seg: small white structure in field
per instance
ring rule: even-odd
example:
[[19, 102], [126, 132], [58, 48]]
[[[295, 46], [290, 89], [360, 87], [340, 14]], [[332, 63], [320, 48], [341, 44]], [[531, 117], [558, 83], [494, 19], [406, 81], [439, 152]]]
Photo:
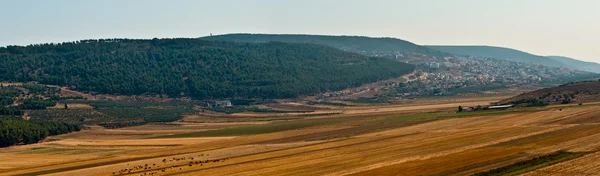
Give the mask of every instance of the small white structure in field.
[[510, 105], [505, 105], [491, 106], [487, 108], [489, 109], [507, 109], [515, 106], [512, 104], [508, 104]]
[[233, 106], [230, 100], [218, 100], [220, 101], [215, 101], [215, 107], [229, 107]]

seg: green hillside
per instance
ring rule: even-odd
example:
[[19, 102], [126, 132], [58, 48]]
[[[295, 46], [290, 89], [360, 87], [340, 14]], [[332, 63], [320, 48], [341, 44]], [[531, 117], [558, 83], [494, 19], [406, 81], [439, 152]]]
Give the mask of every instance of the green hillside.
[[585, 71], [600, 73], [600, 64], [593, 62], [589, 62], [578, 60], [571, 58], [559, 56], [546, 56], [549, 58], [558, 61], [571, 68], [580, 70]]
[[210, 41], [199, 39], [158, 39], [146, 40], [124, 39], [105, 39], [40, 45], [0, 47], [0, 81], [36, 81], [46, 84], [68, 86], [77, 90], [111, 94], [137, 95], [144, 94], [158, 94], [179, 97], [183, 96], [198, 99], [209, 99], [239, 97], [248, 98], [288, 98], [331, 90], [338, 90], [384, 79], [395, 77], [411, 72], [414, 66], [382, 58], [368, 57], [316, 44], [292, 44], [273, 42], [256, 44]]
[[551, 67], [567, 67], [564, 64], [555, 60], [540, 56], [535, 55], [521, 51], [513, 49], [500, 47], [486, 46], [428, 46], [426, 47], [444, 52], [459, 55], [480, 57], [491, 58], [526, 63], [531, 63], [543, 65]]
[[326, 45], [341, 49], [347, 51], [369, 55], [381, 53], [417, 53], [432, 56], [445, 56], [447, 54], [403, 40], [392, 38], [376, 38], [356, 36], [337, 36], [315, 35], [283, 34], [228, 34], [222, 35], [204, 37], [202, 39], [222, 41], [247, 42], [257, 43], [274, 41], [290, 43], [310, 43]]

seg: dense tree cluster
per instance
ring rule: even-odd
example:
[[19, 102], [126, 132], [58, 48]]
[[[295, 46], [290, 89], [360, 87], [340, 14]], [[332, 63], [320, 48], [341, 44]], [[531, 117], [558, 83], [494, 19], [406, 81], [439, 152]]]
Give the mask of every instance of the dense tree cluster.
[[91, 105], [95, 109], [75, 109], [61, 108], [38, 110], [30, 111], [29, 116], [34, 120], [60, 122], [82, 125], [86, 124], [91, 125], [99, 125], [108, 128], [117, 128], [140, 125], [156, 122], [173, 122], [181, 119], [185, 113], [195, 113], [192, 102], [178, 101], [159, 102], [147, 101], [137, 101], [133, 102], [123, 101], [91, 100], [65, 100], [60, 103], [70, 104], [73, 103], [82, 103]]
[[20, 106], [21, 109], [45, 109], [46, 107], [55, 106], [56, 104], [56, 102], [52, 100], [48, 99], [44, 99], [35, 97], [33, 98], [24, 99], [22, 104]]
[[0, 115], [4, 115], [17, 116], [23, 115], [23, 113], [19, 107], [15, 107], [7, 106], [9, 107], [4, 106], [0, 106]]
[[36, 81], [46, 84], [68, 86], [77, 90], [111, 94], [137, 95], [144, 94], [163, 94], [173, 97], [183, 96], [201, 99], [241, 97], [246, 98], [286, 98], [332, 90], [338, 90], [408, 73], [413, 69], [412, 65], [397, 62], [381, 58], [372, 58], [316, 44], [292, 44], [272, 42], [256, 44], [210, 41], [199, 39], [154, 39], [150, 40], [106, 39], [104, 40], [88, 40], [57, 44], [44, 44], [25, 46], [10, 46], [0, 48], [0, 80], [11, 81]]
[[19, 90], [15, 87], [9, 87], [3, 86], [1, 87], [0, 88], [0, 106], [6, 106], [11, 105], [14, 103], [15, 99], [15, 97], [19, 96], [20, 94]]
[[[15, 86], [17, 87], [21, 87], [25, 89], [26, 89], [28, 94], [32, 94], [44, 96], [48, 97], [51, 96], [56, 95], [60, 93], [60, 89], [57, 87], [51, 87], [46, 85], [30, 83], [26, 83], [19, 86]], [[11, 87], [16, 87], [14, 86], [8, 86]]]
[[36, 143], [42, 140], [48, 136], [55, 135], [63, 134], [75, 131], [80, 131], [79, 127], [75, 125], [71, 125], [63, 123], [50, 122], [36, 121], [27, 121], [17, 117], [0, 116], [0, 147], [7, 147], [12, 145]]
[[45, 99], [42, 97], [50, 95], [58, 97], [56, 90], [51, 93], [50, 89], [40, 88], [46, 86], [38, 85], [25, 84], [18, 86], [0, 86], [0, 115], [20, 116], [24, 114], [22, 110], [40, 109], [44, 109], [49, 106], [56, 106], [56, 101], [49, 99]]

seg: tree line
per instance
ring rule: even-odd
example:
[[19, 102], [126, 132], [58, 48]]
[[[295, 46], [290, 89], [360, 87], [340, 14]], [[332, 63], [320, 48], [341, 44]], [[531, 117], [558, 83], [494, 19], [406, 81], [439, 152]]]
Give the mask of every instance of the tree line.
[[71, 132], [80, 130], [79, 126], [75, 125], [71, 125], [64, 123], [53, 122], [39, 121], [30, 121], [24, 120], [18, 117], [0, 116], [0, 147], [6, 147], [14, 145], [23, 144], [29, 144], [36, 143], [44, 139], [48, 136], [64, 134]]

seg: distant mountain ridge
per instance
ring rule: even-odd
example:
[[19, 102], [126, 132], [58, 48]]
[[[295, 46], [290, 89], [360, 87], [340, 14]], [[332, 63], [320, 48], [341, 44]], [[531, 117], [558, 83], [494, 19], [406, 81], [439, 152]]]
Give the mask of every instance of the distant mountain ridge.
[[492, 58], [517, 62], [538, 64], [553, 67], [562, 67], [591, 72], [600, 73], [600, 64], [592, 62], [588, 62], [561, 56], [541, 56], [510, 48], [490, 46], [448, 46], [430, 45], [429, 48], [452, 54], [468, 56]]
[[567, 57], [559, 56], [546, 56], [546, 57], [560, 62], [572, 68], [584, 71], [594, 72], [596, 73], [600, 73], [600, 64], [593, 62], [588, 62], [575, 59]]
[[312, 35], [300, 34], [226, 34], [220, 35], [201, 37], [200, 39], [216, 41], [223, 41], [249, 43], [281, 42], [292, 43], [309, 43], [325, 45], [344, 50], [370, 56], [387, 56], [395, 57], [398, 53], [403, 54], [401, 58], [395, 58], [401, 61], [415, 64], [431, 62], [437, 62], [444, 57], [457, 55], [484, 58], [490, 58], [532, 64], [537, 64], [550, 67], [560, 67], [573, 69], [590, 72], [600, 73], [600, 64], [582, 61], [570, 58], [557, 56], [541, 56], [518, 50], [509, 48], [492, 46], [453, 46], [431, 45], [418, 45], [405, 40], [394, 38], [385, 37], [379, 38], [375, 37], [355, 36]]
[[405, 40], [386, 37], [379, 38], [375, 37], [354, 36], [314, 35], [300, 34], [228, 34], [202, 37], [199, 39], [214, 41], [221, 41], [245, 43], [259, 43], [274, 42], [297, 43], [308, 43], [325, 45], [347, 51], [365, 55], [391, 58], [403, 62], [414, 64], [419, 64], [435, 62], [446, 62], [445, 57], [464, 56], [470, 56], [478, 58], [489, 58], [531, 64], [536, 64], [549, 67], [559, 67], [573, 69], [581, 71], [600, 73], [600, 65], [568, 58], [546, 57], [533, 54], [510, 48], [490, 46], [451, 46], [419, 45]]
[[389, 53], [395, 52], [402, 53], [415, 53], [424, 54], [430, 56], [436, 56], [440, 57], [449, 55], [449, 54], [433, 49], [412, 43], [411, 42], [399, 39], [386, 37], [384, 38], [378, 38], [359, 36], [341, 36], [319, 35], [291, 34], [226, 34], [224, 35], [219, 35], [203, 37], [200, 39], [219, 41], [228, 41], [239, 42], [258, 43], [271, 42], [273, 41], [291, 43], [309, 43], [325, 45], [352, 52], [364, 54], [384, 52]]
[[555, 67], [570, 67], [559, 61], [542, 56], [540, 56], [521, 51], [514, 49], [501, 47], [489, 46], [436, 46], [432, 45], [427, 47], [443, 52], [459, 55], [479, 57], [492, 58], [511, 61], [526, 63], [538, 64], [546, 66]]

